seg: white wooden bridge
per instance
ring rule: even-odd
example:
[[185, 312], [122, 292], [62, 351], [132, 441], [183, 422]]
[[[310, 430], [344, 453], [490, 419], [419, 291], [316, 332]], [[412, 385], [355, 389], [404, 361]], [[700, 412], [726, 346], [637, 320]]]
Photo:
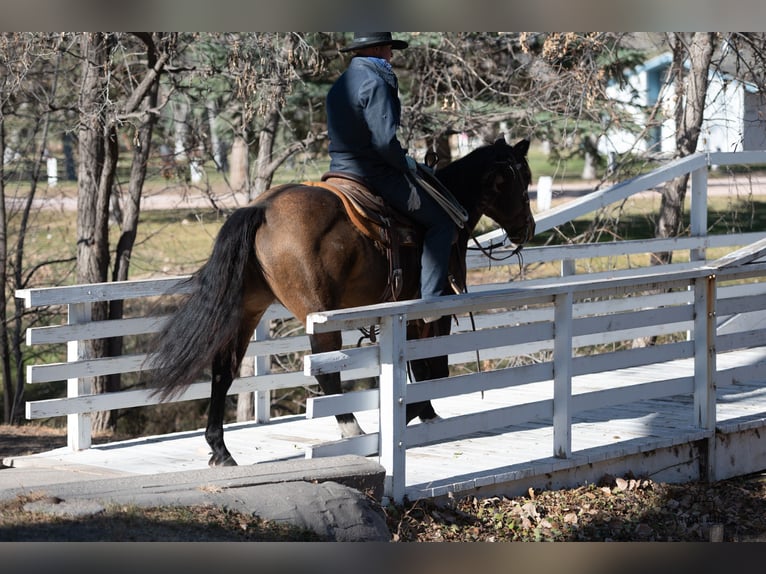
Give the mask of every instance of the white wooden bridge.
[[[386, 492], [392, 499], [523, 493], [529, 488], [556, 488], [596, 481], [605, 474], [636, 474], [673, 482], [699, 478], [716, 480], [766, 469], [766, 272], [766, 233], [707, 236], [707, 166], [766, 162], [766, 152], [696, 154], [638, 178], [586, 196], [537, 216], [538, 233], [659, 185], [683, 173], [691, 173], [691, 235], [683, 238], [532, 248], [525, 250], [524, 262], [561, 261], [561, 277], [471, 287], [465, 295], [328, 312], [309, 316], [308, 331], [343, 330], [347, 346], [340, 352], [305, 356], [305, 371], [270, 373], [269, 355], [308, 352], [306, 335], [269, 340], [266, 326], [258, 328], [247, 354], [257, 357], [255, 375], [237, 379], [230, 393], [256, 392], [256, 421], [226, 425], [227, 446], [240, 464], [297, 457], [352, 453], [378, 457], [387, 471]], [[145, 355], [92, 359], [82, 356], [82, 340], [158, 332], [164, 317], [131, 317], [117, 321], [90, 322], [90, 305], [96, 301], [155, 297], [171, 291], [183, 278], [20, 290], [27, 307], [67, 305], [68, 324], [29, 329], [27, 344], [67, 344], [67, 361], [28, 367], [27, 383], [67, 381], [67, 397], [26, 403], [28, 419], [68, 416], [69, 447], [35, 456], [63, 462], [78, 462], [127, 472], [150, 473], [205, 467], [208, 456], [202, 430], [93, 446], [90, 435], [90, 412], [144, 406], [157, 402], [143, 389], [100, 395], [90, 393], [89, 376], [141, 371]], [[314, 384], [307, 375], [340, 370], [344, 379], [379, 376], [379, 388], [308, 400], [307, 414], [270, 420], [268, 410], [270, 390]], [[576, 275], [576, 261], [664, 251], [688, 252], [689, 262]], [[405, 321], [437, 312], [454, 314], [458, 323], [449, 337], [420, 341], [405, 340]], [[449, 354], [453, 374], [445, 379], [406, 385], [406, 359], [438, 355]], [[403, 425], [406, 403], [432, 399], [441, 421]], [[367, 435], [340, 442], [333, 413], [355, 411]], [[356, 347], [358, 327], [380, 326], [378, 344]], [[209, 381], [193, 384], [178, 400], [208, 397]], [[728, 254], [713, 260], [706, 255], [709, 249], [725, 248]], [[628, 342], [652, 338], [655, 344], [633, 348]], [[289, 316], [280, 306], [274, 306], [270, 319]], [[478, 255], [468, 261], [473, 269], [487, 264]], [[494, 232], [481, 239], [493, 242]], [[477, 353], [483, 367], [477, 373]]]

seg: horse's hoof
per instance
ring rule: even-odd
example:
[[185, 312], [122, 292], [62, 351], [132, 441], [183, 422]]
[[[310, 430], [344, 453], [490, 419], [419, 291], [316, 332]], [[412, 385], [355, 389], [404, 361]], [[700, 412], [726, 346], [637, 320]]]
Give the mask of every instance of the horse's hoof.
[[421, 423], [428, 424], [438, 422], [444, 419], [438, 415], [438, 414], [433, 417], [427, 418], [420, 417]]
[[210, 458], [209, 463], [209, 467], [230, 466], [237, 466], [237, 464], [233, 457], [230, 455], [221, 458], [214, 455]]
[[366, 434], [358, 424], [355, 420], [353, 423], [340, 424], [341, 437], [345, 439], [364, 435]]

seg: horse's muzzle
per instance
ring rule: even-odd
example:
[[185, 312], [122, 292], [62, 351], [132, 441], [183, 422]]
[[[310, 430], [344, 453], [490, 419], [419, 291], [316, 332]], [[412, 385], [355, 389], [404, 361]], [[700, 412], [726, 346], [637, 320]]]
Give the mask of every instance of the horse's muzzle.
[[524, 227], [518, 229], [513, 232], [506, 230], [509, 239], [516, 245], [524, 245], [534, 238], [536, 225], [533, 217], [529, 217], [525, 223]]

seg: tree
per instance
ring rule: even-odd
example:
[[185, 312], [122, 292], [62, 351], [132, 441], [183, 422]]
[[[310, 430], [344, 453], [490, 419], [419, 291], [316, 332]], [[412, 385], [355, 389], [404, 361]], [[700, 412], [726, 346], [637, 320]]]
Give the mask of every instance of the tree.
[[[675, 87], [675, 108], [674, 112], [675, 126], [676, 158], [685, 157], [696, 152], [704, 115], [710, 66], [716, 45], [717, 33], [697, 32], [693, 34], [677, 33], [673, 34], [671, 40], [673, 55], [673, 83]], [[683, 225], [683, 206], [688, 184], [689, 175], [687, 174], [674, 180], [663, 188], [660, 209], [656, 224], [656, 236], [663, 238], [680, 235]], [[668, 263], [672, 260], [672, 252], [657, 254], [655, 262]]]
[[[135, 238], [141, 196], [153, 129], [156, 122], [159, 79], [175, 49], [174, 35], [138, 33], [133, 36], [143, 43], [147, 55], [143, 73], [133, 69], [128, 73], [131, 63], [130, 59], [121, 60], [116, 49], [120, 40], [127, 40], [118, 34], [84, 33], [79, 37], [82, 63], [82, 79], [78, 105], [79, 113], [79, 152], [77, 246], [77, 282], [82, 283], [107, 282], [110, 259], [108, 225], [119, 155], [118, 127], [135, 129], [130, 183], [127, 209], [123, 213], [122, 227], [113, 274], [113, 279], [127, 279], [131, 251]], [[118, 318], [123, 313], [120, 304], [114, 305], [110, 311], [106, 303], [92, 305], [92, 319]], [[93, 421], [94, 431], [105, 430], [114, 427], [114, 414], [110, 411], [97, 414]], [[92, 357], [106, 357], [109, 342], [102, 340], [92, 340], [87, 343], [87, 354]], [[93, 392], [115, 390], [116, 379], [107, 377], [94, 377]], [[113, 76], [121, 77], [128, 88], [121, 93], [115, 90]]]
[[[0, 337], [0, 360], [2, 367], [4, 406], [4, 420], [17, 423], [22, 417], [24, 392], [24, 367], [22, 351], [24, 310], [19, 300], [15, 300], [12, 311], [10, 303], [12, 291], [27, 287], [37, 272], [56, 261], [39, 262], [30, 269], [25, 268], [27, 235], [33, 225], [35, 217], [32, 207], [41, 177], [41, 167], [47, 151], [48, 139], [63, 57], [69, 38], [64, 34], [43, 34], [14, 33], [0, 35], [0, 153], [0, 259], [0, 275], [3, 291], [0, 300], [0, 310], [5, 319]], [[8, 194], [10, 181], [18, 182], [29, 178], [28, 191], [21, 196]], [[11, 126], [13, 146], [7, 147], [7, 126]], [[10, 223], [15, 222], [16, 234], [14, 240]]]
[[620, 81], [624, 69], [639, 60], [641, 54], [633, 35], [618, 33], [421, 33], [410, 36], [410, 48], [397, 55], [395, 62], [402, 66], [400, 86], [405, 95], [404, 117], [407, 139], [411, 141], [424, 138], [432, 148], [439, 147], [441, 157], [449, 150], [443, 141], [452, 134], [465, 132], [480, 136], [486, 143], [503, 134], [509, 137], [528, 137], [550, 143], [552, 161], [593, 153], [591, 141], [605, 129], [604, 117], [616, 117], [619, 113], [616, 103], [607, 98], [606, 87], [610, 82]]
[[[209, 41], [217, 43], [217, 50], [206, 53], [225, 57], [225, 63], [211, 61], [211, 66], [221, 74], [218, 78], [226, 83], [225, 93], [230, 94], [230, 100], [222, 105], [233, 112], [231, 126], [234, 140], [241, 142], [254, 154], [253, 171], [248, 173], [249, 181], [246, 185], [249, 199], [255, 198], [270, 186], [276, 171], [286, 160], [324, 138], [324, 128], [317, 130], [317, 123], [305, 122], [297, 110], [310, 111], [323, 103], [323, 99], [309, 89], [301, 89], [309, 81], [321, 81], [325, 71], [325, 61], [321, 49], [328, 41], [328, 36], [321, 34], [283, 33], [213, 35]], [[292, 140], [285, 134], [280, 139], [280, 130], [287, 132]], [[281, 139], [281, 149], [277, 150], [276, 145]]]

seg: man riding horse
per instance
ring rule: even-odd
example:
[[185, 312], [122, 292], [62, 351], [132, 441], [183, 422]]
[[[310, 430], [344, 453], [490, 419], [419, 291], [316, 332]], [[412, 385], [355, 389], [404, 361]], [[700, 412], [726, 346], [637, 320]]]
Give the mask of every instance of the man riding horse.
[[[273, 303], [278, 301], [305, 325], [308, 314], [323, 310], [347, 308], [378, 303], [390, 287], [391, 262], [376, 240], [358, 229], [344, 203], [325, 181], [320, 182], [286, 183], [267, 190], [250, 204], [234, 211], [221, 227], [208, 260], [187, 281], [188, 294], [158, 334], [148, 368], [154, 371], [155, 392], [164, 400], [178, 395], [212, 368], [209, 414], [204, 437], [211, 449], [210, 466], [237, 464], [224, 442], [224, 421], [228, 394], [251, 342], [252, 333]], [[527, 159], [529, 140], [522, 140], [512, 146], [503, 139], [479, 148], [434, 172], [435, 187], [426, 175], [426, 193], [415, 188], [414, 164], [395, 137], [400, 114], [395, 75], [388, 67], [391, 51], [408, 45], [386, 33], [358, 33], [348, 49], [359, 52], [328, 95], [331, 172], [345, 172], [348, 178], [362, 180], [392, 206], [424, 227], [425, 243], [422, 253], [421, 296], [437, 297], [446, 291], [451, 249], [455, 251], [453, 277], [465, 272], [465, 256], [470, 235], [483, 215], [495, 221], [519, 249], [534, 236], [535, 223], [529, 204], [528, 187], [532, 178]], [[448, 356], [409, 360], [416, 381], [448, 377]], [[341, 331], [309, 334], [312, 353], [337, 351], [344, 345]], [[342, 438], [365, 434], [352, 411], [335, 415]], [[419, 417], [424, 422], [437, 416], [429, 400], [407, 403], [407, 422]], [[316, 379], [325, 396], [343, 392], [339, 373], [316, 374]], [[412, 338], [449, 334], [449, 316], [425, 329], [413, 322]], [[401, 287], [401, 299], [418, 297], [417, 279], [408, 273]], [[436, 202], [430, 193], [444, 189]], [[440, 206], [443, 197], [449, 199], [445, 211]]]
[[[456, 236], [456, 225], [445, 210], [427, 193], [418, 187], [416, 162], [401, 145], [397, 137], [401, 113], [397, 78], [390, 64], [394, 49], [404, 49], [409, 45], [405, 41], [393, 39], [390, 32], [356, 32], [352, 43], [340, 51], [355, 53], [347, 68], [327, 94], [326, 105], [329, 137], [330, 171], [350, 174], [363, 181], [370, 190], [380, 196], [393, 208], [408, 216], [425, 229], [421, 259], [420, 285], [422, 299], [443, 295], [446, 289], [451, 246]], [[440, 317], [428, 317], [425, 321], [432, 322]]]

